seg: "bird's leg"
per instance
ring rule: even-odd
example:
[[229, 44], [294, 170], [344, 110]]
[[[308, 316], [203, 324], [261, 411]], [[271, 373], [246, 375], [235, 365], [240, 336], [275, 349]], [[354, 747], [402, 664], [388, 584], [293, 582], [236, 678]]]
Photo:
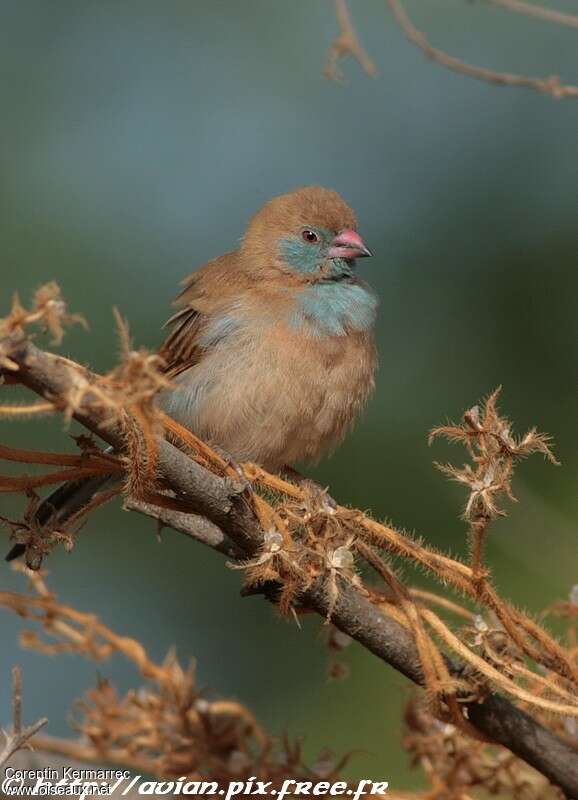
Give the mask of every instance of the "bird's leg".
[[318, 483], [312, 479], [304, 476], [298, 471], [289, 465], [285, 465], [280, 472], [294, 483], [301, 488], [308, 490], [319, 499], [322, 510], [326, 513], [331, 514], [335, 514], [337, 509], [337, 503], [329, 493], [327, 487], [323, 487]]
[[214, 444], [211, 444], [212, 449], [224, 460], [229, 467], [235, 471], [244, 490], [252, 494], [253, 490], [252, 485], [245, 475], [239, 463], [227, 452], [220, 447]]

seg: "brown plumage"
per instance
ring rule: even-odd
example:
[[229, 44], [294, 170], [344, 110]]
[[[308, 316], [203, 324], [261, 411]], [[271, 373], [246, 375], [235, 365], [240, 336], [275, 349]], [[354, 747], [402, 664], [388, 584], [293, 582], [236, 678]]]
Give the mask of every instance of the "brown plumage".
[[[255, 461], [272, 470], [302, 460], [314, 460], [340, 442], [373, 388], [375, 353], [372, 331], [361, 308], [365, 303], [375, 308], [375, 298], [352, 270], [352, 259], [330, 258], [328, 252], [339, 233], [345, 231], [355, 238], [355, 214], [337, 193], [318, 187], [308, 187], [270, 201], [250, 222], [240, 248], [216, 259], [188, 277], [176, 303], [183, 307], [166, 323], [173, 328], [160, 352], [177, 388], [161, 397], [164, 409], [188, 429], [242, 461]], [[314, 252], [303, 238], [303, 231], [319, 232], [319, 250]], [[357, 236], [362, 248], [357, 255], [369, 253]], [[306, 268], [301, 268], [301, 247]], [[355, 313], [347, 313], [348, 303]]]

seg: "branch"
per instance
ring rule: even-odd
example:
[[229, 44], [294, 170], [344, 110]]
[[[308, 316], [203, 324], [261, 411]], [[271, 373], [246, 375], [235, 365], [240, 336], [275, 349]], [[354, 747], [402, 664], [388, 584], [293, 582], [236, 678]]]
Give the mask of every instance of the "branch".
[[230, 558], [237, 560], [244, 558], [246, 554], [228, 537], [224, 534], [222, 530], [205, 517], [171, 509], [162, 508], [130, 496], [124, 503], [124, 509], [131, 511], [135, 511], [158, 520], [160, 530], [164, 527], [169, 527], [205, 545]]
[[[386, 0], [397, 22], [408, 40], [419, 48], [425, 56], [455, 72], [497, 85], [525, 87], [550, 95], [557, 99], [568, 98], [578, 98], [578, 86], [563, 84], [558, 76], [554, 75], [547, 78], [541, 78], [497, 71], [474, 65], [452, 56], [442, 50], [431, 45], [424, 33], [418, 30], [408, 15], [400, 0]], [[578, 27], [578, 18], [567, 15], [558, 15], [550, 11], [547, 16], [540, 12], [540, 7], [536, 7], [533, 14], [558, 23], [574, 27]], [[489, 0], [514, 10], [528, 14], [528, 9], [521, 10], [529, 4], [519, 2], [519, 0]], [[561, 16], [565, 18], [564, 22], [555, 17]]]
[[21, 711], [22, 703], [22, 687], [21, 670], [19, 666], [14, 666], [13, 671], [13, 728], [11, 733], [3, 731], [5, 739], [5, 744], [0, 754], [0, 768], [6, 765], [13, 755], [18, 751], [25, 748], [28, 744], [30, 739], [49, 721], [44, 717], [40, 719], [35, 723], [22, 729], [22, 715]]
[[365, 72], [373, 78], [377, 73], [377, 69], [365, 49], [361, 44], [353, 25], [348, 9], [346, 0], [335, 0], [336, 15], [340, 30], [339, 34], [333, 41], [330, 47], [327, 59], [327, 63], [323, 73], [326, 77], [332, 80], [339, 80], [342, 76], [339, 66], [339, 61], [346, 56], [351, 56], [356, 59]]
[[578, 16], [565, 13], [521, 0], [487, 0], [488, 2], [512, 12], [546, 21], [560, 26], [578, 29]]
[[[262, 542], [259, 525], [244, 494], [246, 487], [230, 478], [222, 479], [202, 467], [164, 439], [158, 439], [158, 469], [170, 487], [186, 496], [193, 512], [210, 520], [226, 534], [231, 528], [236, 533], [232, 537], [244, 552], [254, 552]], [[15, 340], [10, 350], [10, 358], [19, 368], [19, 378], [21, 383], [53, 403], [58, 409], [59, 398], [67, 397], [76, 389], [79, 371], [88, 384], [95, 380], [96, 376], [66, 359], [41, 350], [25, 339]], [[89, 389], [84, 395], [81, 405], [71, 416], [118, 451], [123, 452], [126, 446], [126, 437], [121, 425], [111, 423], [104, 410], [100, 410], [95, 404], [91, 405], [93, 398]]]
[[[254, 510], [246, 487], [230, 477], [219, 477], [195, 462], [165, 439], [157, 437], [158, 471], [164, 486], [186, 501], [193, 513], [188, 514], [129, 499], [126, 507], [152, 517], [231, 557], [254, 558], [263, 548], [263, 530]], [[320, 577], [299, 597], [305, 605], [313, 609], [382, 660], [416, 683], [422, 685], [424, 678], [414, 637], [409, 629], [381, 611], [359, 588], [340, 579], [338, 592], [335, 597], [330, 596], [325, 579]], [[475, 702], [464, 702], [468, 720], [482, 735], [506, 747], [563, 789], [568, 798], [578, 799], [578, 759], [575, 749], [505, 698], [495, 694], [490, 694]], [[67, 360], [42, 351], [25, 339], [18, 337], [2, 344], [9, 356], [11, 374], [17, 372], [19, 381], [58, 407], [75, 387], [80, 369], [89, 383], [97, 377]], [[85, 392], [71, 416], [122, 453], [125, 447], [125, 437], [120, 426], [109, 421], [95, 404], [90, 405], [90, 392]], [[463, 665], [446, 659], [447, 669], [456, 679], [463, 676]]]

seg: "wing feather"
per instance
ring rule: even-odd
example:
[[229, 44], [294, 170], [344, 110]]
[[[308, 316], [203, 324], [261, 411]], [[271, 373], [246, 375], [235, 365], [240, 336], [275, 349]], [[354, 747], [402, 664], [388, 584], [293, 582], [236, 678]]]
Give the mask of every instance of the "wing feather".
[[199, 362], [207, 347], [206, 343], [201, 340], [208, 324], [214, 316], [225, 310], [248, 282], [246, 273], [238, 268], [239, 262], [239, 251], [233, 251], [211, 261], [183, 281], [183, 287], [174, 304], [182, 307], [170, 317], [165, 326], [172, 329], [158, 352], [165, 362], [167, 372], [171, 377], [177, 375]]

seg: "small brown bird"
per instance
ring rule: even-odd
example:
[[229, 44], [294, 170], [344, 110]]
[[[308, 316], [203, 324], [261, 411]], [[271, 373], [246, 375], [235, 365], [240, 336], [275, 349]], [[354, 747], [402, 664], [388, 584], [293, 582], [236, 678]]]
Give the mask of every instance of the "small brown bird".
[[[301, 460], [313, 461], [334, 448], [343, 438], [373, 389], [376, 358], [373, 331], [377, 306], [376, 295], [356, 274], [356, 259], [372, 255], [357, 232], [354, 212], [336, 192], [313, 185], [270, 200], [249, 224], [240, 248], [208, 263], [187, 279], [176, 303], [182, 308], [166, 323], [173, 329], [160, 350], [176, 388], [162, 392], [158, 403], [176, 421], [238, 461], [253, 461], [270, 470], [280, 470]], [[101, 489], [96, 478], [58, 488], [38, 509], [40, 523], [62, 523]], [[15, 545], [8, 558], [22, 554], [22, 546]]]
[[371, 255], [357, 232], [354, 213], [337, 193], [320, 187], [306, 187], [269, 201], [250, 223], [239, 249], [212, 261], [188, 278], [177, 302], [183, 308], [168, 321], [173, 330], [161, 351], [178, 390], [164, 393], [160, 401], [167, 413], [205, 440], [224, 449], [240, 461], [254, 461], [273, 471], [302, 460], [315, 460], [335, 447], [342, 439], [371, 392], [376, 361], [373, 331], [377, 302], [375, 295], [355, 273], [355, 259]]

